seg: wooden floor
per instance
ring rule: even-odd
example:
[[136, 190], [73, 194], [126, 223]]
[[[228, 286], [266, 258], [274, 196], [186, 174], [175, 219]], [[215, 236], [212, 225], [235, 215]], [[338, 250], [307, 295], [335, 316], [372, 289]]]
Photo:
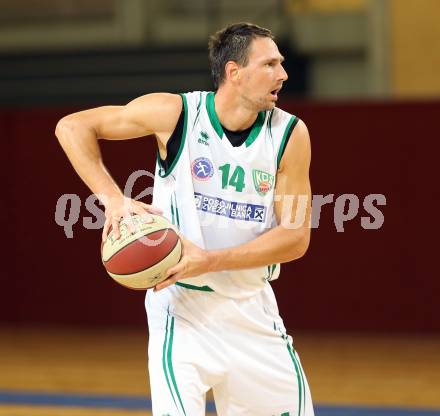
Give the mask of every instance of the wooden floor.
[[0, 415], [5, 416], [90, 416], [151, 416], [151, 412], [140, 411], [136, 411], [100, 409], [74, 408], [70, 409], [64, 407], [61, 409], [58, 407], [14, 406], [0, 406]]
[[[293, 333], [295, 347], [299, 353], [308, 378], [315, 404], [392, 406], [414, 408], [440, 409], [440, 336], [396, 336], [353, 334], [323, 334]], [[0, 328], [0, 390], [51, 393], [60, 393], [149, 396], [146, 362], [147, 331], [56, 328]], [[9, 416], [59, 416], [84, 416], [88, 415], [125, 416], [148, 415], [145, 411], [135, 410], [63, 408], [61, 413], [58, 408], [24, 405], [0, 405], [0, 415]]]

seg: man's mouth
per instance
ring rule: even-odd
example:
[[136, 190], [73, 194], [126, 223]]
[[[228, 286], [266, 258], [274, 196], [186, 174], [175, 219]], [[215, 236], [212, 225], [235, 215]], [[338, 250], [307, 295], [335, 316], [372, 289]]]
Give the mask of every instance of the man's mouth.
[[281, 89], [281, 87], [276, 89], [275, 89], [271, 91], [271, 95], [275, 98], [278, 98], [278, 94]]

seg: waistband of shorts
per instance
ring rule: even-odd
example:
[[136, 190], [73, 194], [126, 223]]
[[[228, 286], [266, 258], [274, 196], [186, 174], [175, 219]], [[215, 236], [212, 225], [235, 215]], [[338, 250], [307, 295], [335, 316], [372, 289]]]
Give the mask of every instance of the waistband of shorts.
[[175, 282], [176, 285], [187, 289], [194, 290], [209, 292], [214, 292], [214, 290], [208, 286], [197, 286], [184, 283], [180, 282]]

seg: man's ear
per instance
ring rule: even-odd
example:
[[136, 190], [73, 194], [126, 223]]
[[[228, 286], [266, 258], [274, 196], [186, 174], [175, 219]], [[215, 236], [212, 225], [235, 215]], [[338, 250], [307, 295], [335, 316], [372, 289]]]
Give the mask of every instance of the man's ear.
[[225, 66], [225, 79], [234, 82], [239, 80], [240, 78], [240, 66], [234, 61], [228, 61]]

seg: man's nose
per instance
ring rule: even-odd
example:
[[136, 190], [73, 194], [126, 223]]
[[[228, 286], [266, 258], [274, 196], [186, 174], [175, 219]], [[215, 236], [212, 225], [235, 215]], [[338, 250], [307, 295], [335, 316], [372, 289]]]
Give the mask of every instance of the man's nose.
[[279, 77], [283, 82], [287, 80], [288, 79], [288, 75], [283, 66], [281, 64], [281, 69]]

